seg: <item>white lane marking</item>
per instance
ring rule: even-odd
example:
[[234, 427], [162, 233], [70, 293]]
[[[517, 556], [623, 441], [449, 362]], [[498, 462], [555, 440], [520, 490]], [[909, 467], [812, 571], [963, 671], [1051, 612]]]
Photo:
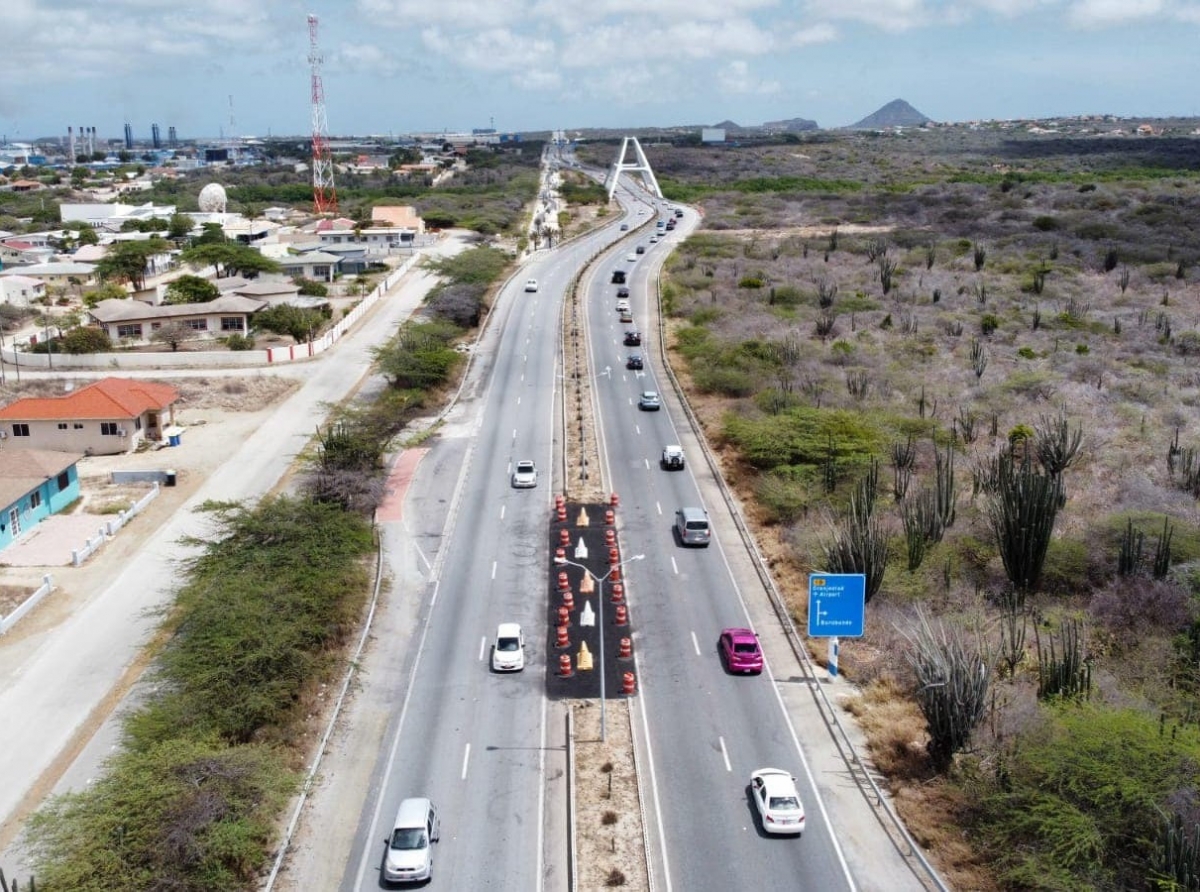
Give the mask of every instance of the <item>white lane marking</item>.
[[671, 561], [673, 572], [677, 575], [679, 574], [679, 570], [674, 556], [672, 556]]
[[497, 563], [499, 562], [494, 561], [492, 567], [491, 576], [492, 580], [495, 580], [497, 571]]
[[487, 642], [487, 637], [483, 636], [481, 639], [481, 643], [479, 653], [479, 660], [483, 660], [485, 654]]
[[647, 700], [646, 691], [643, 687], [638, 698], [645, 737], [651, 787], [658, 832], [661, 861], [665, 880], [666, 892], [672, 892], [672, 882], [667, 847], [667, 843], [660, 796], [658, 787], [647, 712]]
[[[512, 434], [512, 442], [515, 442], [517, 438], [517, 429], [513, 429]], [[511, 469], [511, 462], [510, 464], [510, 471]]]
[[465, 780], [466, 776], [467, 776], [471, 745], [467, 742], [465, 748], [462, 766], [461, 779]]
[[732, 772], [732, 769], [725, 743], [723, 736], [719, 736], [719, 742], [722, 755], [727, 772]]
[[506, 506], [502, 505], [500, 511], [500, 519], [503, 520], [505, 516]]
[[521, 398], [522, 397], [518, 396], [517, 401], [517, 405], [520, 405], [521, 403]]
[[663, 510], [660, 503], [656, 501], [655, 506], [658, 514], [661, 516], [663, 515]]
[[646, 469], [649, 470], [650, 468], [650, 463], [649, 459], [645, 459], [644, 461]]
[[546, 717], [548, 700], [543, 693], [540, 721], [540, 740], [538, 766], [539, 782], [539, 789], [543, 791], [543, 795], [538, 797], [537, 841], [538, 863], [537, 879], [535, 892], [543, 892], [543, 876], [545, 872], [544, 830], [545, 808], [545, 799], [549, 792], [546, 781], [545, 770], [547, 727]]
[[702, 656], [701, 652], [697, 637], [695, 631], [691, 631], [691, 635], [695, 651], [697, 656]]

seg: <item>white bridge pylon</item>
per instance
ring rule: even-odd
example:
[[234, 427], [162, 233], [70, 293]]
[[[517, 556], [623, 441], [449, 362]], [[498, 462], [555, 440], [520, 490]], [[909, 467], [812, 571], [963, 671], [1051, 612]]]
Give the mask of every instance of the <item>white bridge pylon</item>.
[[[610, 170], [607, 184], [608, 188], [608, 201], [612, 201], [622, 173], [639, 173], [645, 188], [660, 200], [663, 196], [652, 169], [636, 137], [624, 137], [618, 158]], [[625, 160], [631, 143], [635, 154], [636, 161], [630, 163]]]

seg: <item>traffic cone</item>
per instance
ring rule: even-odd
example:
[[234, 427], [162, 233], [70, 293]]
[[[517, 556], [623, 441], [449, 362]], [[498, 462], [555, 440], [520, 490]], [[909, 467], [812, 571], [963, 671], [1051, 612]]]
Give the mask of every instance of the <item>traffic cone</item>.
[[616, 604], [621, 604], [624, 600], [624, 587], [622, 583], [618, 582], [611, 585], [611, 603]]
[[560, 529], [559, 545], [565, 549], [570, 543], [570, 532], [567, 528]]
[[573, 591], [569, 588], [563, 592], [562, 599], [562, 607], [568, 611], [573, 610], [575, 606], [573, 596]]
[[630, 637], [622, 637], [619, 642], [618, 659], [630, 659], [632, 656], [632, 642]]
[[633, 695], [636, 691], [636, 680], [634, 672], [624, 672], [622, 678], [622, 687], [621, 691], [622, 695]]
[[609, 577], [613, 582], [621, 581], [621, 572], [619, 564], [614, 564], [610, 572]]
[[561, 677], [570, 677], [572, 674], [571, 658], [569, 654], [561, 654], [559, 660], [559, 668], [558, 675]]
[[568, 631], [568, 627], [565, 623], [557, 627], [556, 632], [556, 641], [555, 646], [558, 648], [566, 648], [570, 646]]
[[605, 547], [611, 548], [616, 546], [616, 540], [615, 531], [610, 528], [605, 530]]
[[[605, 511], [605, 523], [607, 526], [611, 526], [615, 524], [615, 514], [613, 510], [609, 509]], [[565, 519], [565, 513], [564, 516]]]
[[568, 590], [570, 586], [568, 576], [565, 571], [560, 571], [558, 575], [558, 589], [560, 592]]
[[620, 626], [624, 626], [628, 624], [628, 612], [627, 608], [624, 604], [620, 604], [615, 609], [615, 625]]
[[560, 547], [555, 550], [555, 561], [556, 563], [561, 560], [565, 560], [566, 556], [566, 552], [564, 548]]
[[559, 624], [564, 626], [569, 624], [570, 619], [568, 606], [563, 605], [558, 608], [558, 618]]
[[556, 518], [557, 522], [565, 522], [567, 519], [567, 514], [565, 505], [559, 505], [556, 509]]
[[619, 499], [617, 493], [613, 492], [610, 496], [609, 504], [614, 509], [619, 506]]
[[618, 548], [613, 547], [608, 550], [608, 558], [610, 565], [617, 565], [620, 561]]

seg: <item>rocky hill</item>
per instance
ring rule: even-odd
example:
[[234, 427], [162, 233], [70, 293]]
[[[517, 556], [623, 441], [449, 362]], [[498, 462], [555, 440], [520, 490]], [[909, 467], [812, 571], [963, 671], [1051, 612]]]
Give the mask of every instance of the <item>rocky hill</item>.
[[932, 120], [925, 116], [903, 99], [896, 99], [854, 124], [848, 129], [880, 129], [900, 127], [918, 127]]

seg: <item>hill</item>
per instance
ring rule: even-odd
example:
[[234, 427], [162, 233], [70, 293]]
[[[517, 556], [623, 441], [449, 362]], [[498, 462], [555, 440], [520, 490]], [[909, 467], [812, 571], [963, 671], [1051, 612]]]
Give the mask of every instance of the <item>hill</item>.
[[793, 132], [817, 130], [819, 127], [816, 121], [802, 118], [792, 118], [783, 120], [766, 122], [762, 125], [762, 129], [770, 131], [783, 132]]
[[892, 127], [918, 127], [932, 120], [921, 113], [903, 99], [896, 99], [849, 127], [849, 129], [882, 129]]

